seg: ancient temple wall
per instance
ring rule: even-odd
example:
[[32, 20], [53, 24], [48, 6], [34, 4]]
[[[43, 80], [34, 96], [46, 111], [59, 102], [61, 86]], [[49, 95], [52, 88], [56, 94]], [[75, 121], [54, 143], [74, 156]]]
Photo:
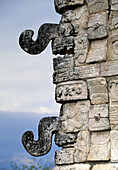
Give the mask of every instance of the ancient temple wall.
[[60, 29], [60, 33], [58, 37], [53, 39], [52, 44], [52, 50], [53, 54], [58, 55], [53, 59], [54, 67], [53, 81], [56, 85], [55, 92], [55, 98], [57, 102], [61, 104], [60, 112], [61, 124], [61, 128], [55, 136], [55, 142], [57, 145], [62, 147], [61, 151], [56, 151], [55, 156], [55, 161], [56, 165], [54, 170], [118, 170], [118, 0], [64, 0], [55, 0], [55, 5], [56, 11], [62, 15], [59, 25]]

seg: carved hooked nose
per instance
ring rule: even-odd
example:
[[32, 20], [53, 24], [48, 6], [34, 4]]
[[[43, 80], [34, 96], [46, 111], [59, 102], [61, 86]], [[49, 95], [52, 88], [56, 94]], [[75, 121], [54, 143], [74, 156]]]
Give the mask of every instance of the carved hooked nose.
[[34, 136], [32, 132], [33, 131], [28, 131], [23, 134], [22, 138], [22, 142], [24, 146], [28, 153], [32, 155], [33, 156], [42, 156], [46, 154], [50, 151], [52, 143], [52, 135], [56, 132], [60, 130], [61, 126], [61, 121], [59, 117], [48, 117], [41, 119], [39, 123], [38, 132], [38, 140], [36, 141], [34, 141]]
[[20, 35], [19, 42], [20, 45], [23, 50], [28, 53], [31, 54], [35, 55], [41, 53], [47, 46], [50, 41], [51, 40], [57, 37], [58, 37], [59, 33], [59, 24], [52, 24], [46, 23], [48, 24], [44, 24], [39, 28], [38, 35], [36, 40], [35, 42], [32, 38], [34, 34], [35, 33], [31, 30], [26, 30]]

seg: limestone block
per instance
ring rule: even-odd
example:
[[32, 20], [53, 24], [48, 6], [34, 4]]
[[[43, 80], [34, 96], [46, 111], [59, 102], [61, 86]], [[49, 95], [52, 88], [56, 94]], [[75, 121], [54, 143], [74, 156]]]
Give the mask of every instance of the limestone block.
[[58, 54], [63, 55], [68, 54], [72, 54], [74, 50], [74, 37], [72, 36], [68, 36], [70, 37], [63, 37], [55, 38], [52, 42], [52, 50], [53, 54], [56, 54], [54, 55]]
[[117, 170], [118, 168], [118, 164], [117, 163], [113, 164], [108, 163], [106, 164], [98, 164], [94, 165], [92, 170]]
[[63, 132], [67, 133], [72, 132], [77, 132], [81, 130], [88, 130], [88, 118], [90, 103], [89, 101], [80, 101], [76, 102], [66, 103], [62, 105], [61, 112], [62, 128], [61, 128]]
[[76, 142], [77, 136], [77, 135], [73, 133], [68, 133], [68, 134], [61, 132], [59, 132], [55, 134], [55, 142], [57, 146], [58, 144], [59, 148], [61, 146], [66, 147], [66, 144], [68, 146], [70, 144], [74, 144]]
[[63, 83], [58, 84], [56, 87], [55, 94], [55, 98], [57, 102], [62, 103], [66, 101], [70, 101], [82, 99], [87, 99], [88, 95], [87, 87], [87, 83], [84, 81], [80, 80], [78, 81], [71, 81]]
[[53, 75], [53, 83], [55, 84], [63, 82], [76, 80], [84, 78], [92, 78], [100, 76], [100, 64], [98, 63], [96, 64], [92, 64], [76, 67], [71, 68], [66, 68], [60, 69], [55, 71]]
[[92, 131], [97, 131], [106, 130], [110, 129], [110, 125], [109, 120], [108, 118], [97, 118], [99, 117], [93, 119], [89, 119], [89, 130]]
[[117, 129], [118, 131], [118, 102], [115, 103], [110, 105], [110, 110], [109, 108], [110, 112], [110, 121], [111, 129]]
[[[78, 33], [78, 35], [85, 34], [87, 33], [88, 23], [88, 15], [89, 17], [88, 9], [87, 5], [83, 5], [83, 6], [78, 7], [73, 10], [69, 10], [62, 14], [62, 17], [60, 22], [60, 31], [63, 36], [72, 35], [76, 36]], [[63, 29], [61, 29], [62, 26]]]
[[113, 10], [118, 11], [118, 0], [111, 0], [111, 10]]
[[[75, 165], [70, 165], [56, 166], [52, 169], [54, 170], [90, 170], [91, 166], [92, 165], [86, 164], [73, 164]], [[115, 168], [114, 170], [116, 170]]]
[[75, 37], [75, 42], [74, 40], [75, 44], [74, 52], [75, 54], [75, 66], [77, 66], [83, 63], [85, 63], [88, 52], [89, 47], [89, 43], [88, 39], [87, 34], [82, 34], [80, 35], [79, 35]]
[[100, 105], [92, 105], [90, 106], [89, 117], [91, 119], [96, 118], [100, 116], [101, 118], [105, 118], [108, 117], [108, 104], [102, 104]]
[[91, 137], [91, 142], [90, 151], [88, 157], [88, 161], [108, 161], [110, 158], [110, 132], [108, 131], [104, 131], [102, 132], [92, 132]]
[[114, 162], [118, 162], [118, 130], [113, 130], [110, 132], [111, 136], [111, 161]]
[[118, 81], [117, 76], [114, 80], [113, 77], [109, 82], [109, 95], [110, 103], [117, 102], [118, 102]]
[[104, 104], [108, 102], [108, 98], [107, 87], [107, 83], [105, 78], [93, 78], [95, 79], [91, 79], [87, 80], [88, 84], [89, 91], [90, 95], [91, 103], [94, 104]]
[[57, 70], [65, 68], [73, 67], [74, 66], [73, 55], [66, 55], [63, 57], [58, 57], [53, 59], [53, 66], [54, 70]]
[[62, 37], [66, 37], [74, 35], [74, 28], [72, 24], [70, 23], [61, 23], [60, 21], [60, 27], [59, 31], [60, 29], [60, 34]]
[[113, 30], [118, 28], [118, 11], [111, 11], [109, 19], [109, 24], [110, 30]]
[[[118, 28], [113, 30], [112, 29], [111, 36], [109, 38], [109, 44], [108, 48], [109, 60], [118, 60]], [[118, 26], [117, 24], [116, 26]]]
[[74, 163], [74, 149], [72, 148], [67, 148], [65, 149], [65, 148], [60, 151], [56, 151], [55, 154], [55, 164], [57, 165], [66, 164], [70, 164]]
[[82, 162], [87, 161], [87, 159], [90, 147], [90, 132], [88, 131], [80, 131], [78, 134], [77, 140], [75, 144], [74, 145], [75, 152], [74, 153], [74, 160], [77, 164], [77, 162]]
[[89, 12], [90, 14], [97, 13], [104, 11], [108, 9], [108, 0], [86, 0], [86, 1], [88, 4]]
[[89, 16], [88, 29], [88, 38], [92, 40], [99, 39], [107, 37], [108, 34], [107, 29], [107, 23], [108, 13], [106, 12], [100, 12], [102, 13], [93, 14]]
[[107, 57], [107, 39], [102, 39], [104, 40], [100, 40], [92, 41], [90, 48], [90, 50], [88, 54], [86, 63], [99, 62], [105, 61]]
[[106, 130], [110, 129], [110, 125], [108, 117], [108, 106], [107, 104], [104, 104], [100, 105], [91, 105], [89, 113], [89, 130], [92, 131], [97, 131]]
[[70, 76], [71, 79], [88, 78], [92, 78], [100, 76], [100, 65], [98, 64], [91, 64], [83, 66], [75, 67], [75, 71], [74, 72], [70, 72], [71, 75]]
[[69, 69], [68, 68], [65, 68], [57, 70], [53, 73], [53, 83], [56, 84], [62, 82], [68, 81], [69, 79]]
[[58, 13], [62, 13], [65, 12], [65, 11], [70, 9], [71, 8], [72, 10], [73, 6], [77, 6], [82, 5], [84, 4], [84, 0], [68, 0], [70, 1], [66, 0], [55, 0], [54, 3], [55, 1], [55, 6], [56, 10]]
[[101, 63], [101, 76], [107, 77], [108, 76], [118, 75], [118, 60], [114, 61], [112, 61]]

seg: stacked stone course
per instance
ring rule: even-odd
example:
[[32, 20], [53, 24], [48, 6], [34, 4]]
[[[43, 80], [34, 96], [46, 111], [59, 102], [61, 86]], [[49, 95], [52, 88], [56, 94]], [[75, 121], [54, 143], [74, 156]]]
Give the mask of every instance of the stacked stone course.
[[58, 56], [53, 59], [54, 67], [53, 81], [56, 85], [55, 96], [56, 101], [61, 104], [60, 115], [62, 124], [61, 128], [55, 136], [55, 142], [57, 145], [62, 147], [61, 151], [56, 151], [55, 156], [55, 161], [56, 165], [53, 170], [118, 170], [118, 0], [55, 0], [55, 5], [56, 11], [62, 15], [60, 23], [60, 35], [52, 40], [52, 52]]

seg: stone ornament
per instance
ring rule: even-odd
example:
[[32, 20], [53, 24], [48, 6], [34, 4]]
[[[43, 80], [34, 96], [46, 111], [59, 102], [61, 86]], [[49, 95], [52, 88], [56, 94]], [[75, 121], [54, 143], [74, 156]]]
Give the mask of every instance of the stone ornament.
[[19, 39], [19, 43], [22, 49], [26, 52], [30, 54], [34, 54], [35, 55], [41, 53], [47, 46], [50, 41], [51, 40], [56, 37], [58, 37], [59, 31], [59, 25], [57, 24], [44, 24], [39, 28], [38, 35], [36, 40], [35, 42], [32, 38], [34, 34], [35, 33], [31, 30], [26, 30], [21, 34]]
[[53, 83], [56, 84], [55, 93], [55, 98], [56, 102], [61, 104], [59, 117], [44, 118], [39, 125], [39, 137], [38, 141], [34, 141], [32, 132], [26, 132], [23, 136], [23, 143], [27, 151], [34, 156], [38, 156], [46, 154], [51, 149], [51, 139], [54, 132], [55, 136], [55, 143], [63, 149], [55, 152], [55, 165], [54, 170], [118, 170], [118, 90], [118, 0], [54, 0], [55, 8], [57, 13], [61, 14], [61, 18], [59, 24], [45, 24], [40, 27], [36, 42], [32, 40], [33, 32], [29, 30], [22, 33], [19, 41], [22, 49], [31, 54], [38, 54], [43, 51], [52, 39], [52, 53], [56, 55], [53, 60], [53, 67], [54, 71], [53, 76]]
[[62, 103], [66, 101], [70, 101], [83, 99], [87, 99], [88, 95], [87, 90], [87, 85], [85, 81], [81, 81], [82, 80], [78, 81], [73, 81], [65, 83], [62, 83], [57, 85], [55, 93], [55, 97], [57, 102]]
[[23, 134], [22, 138], [22, 142], [25, 148], [28, 152], [29, 153], [33, 156], [41, 156], [46, 154], [50, 151], [52, 143], [52, 136], [55, 132], [59, 131], [59, 130], [61, 126], [60, 118], [58, 117], [48, 117], [41, 119], [38, 127], [38, 140], [36, 141], [34, 140], [34, 136], [32, 132], [33, 131], [28, 131]]

